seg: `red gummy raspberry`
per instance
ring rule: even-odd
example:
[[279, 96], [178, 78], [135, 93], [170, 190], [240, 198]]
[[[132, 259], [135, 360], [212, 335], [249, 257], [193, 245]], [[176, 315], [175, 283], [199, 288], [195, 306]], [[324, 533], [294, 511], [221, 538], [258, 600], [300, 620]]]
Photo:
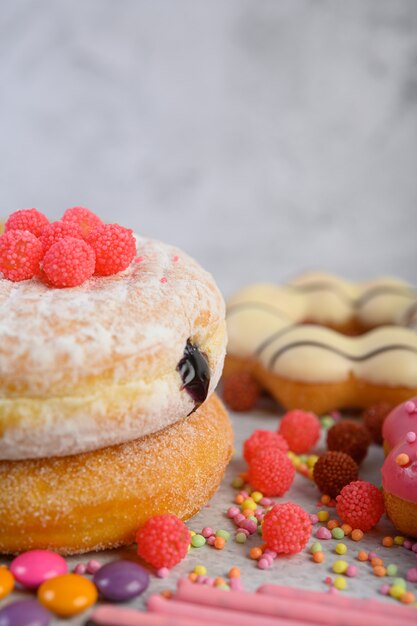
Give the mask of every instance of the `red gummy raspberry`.
[[315, 414], [301, 410], [293, 410], [286, 413], [281, 420], [278, 431], [287, 441], [291, 450], [298, 454], [306, 452], [317, 443], [320, 435], [320, 424], [319, 420]]
[[76, 223], [81, 229], [82, 235], [85, 239], [95, 229], [103, 224], [102, 220], [98, 216], [88, 209], [84, 207], [77, 206], [67, 209], [62, 217], [62, 221], [67, 222]]
[[250, 484], [256, 489], [260, 491], [266, 496], [282, 496], [290, 487], [294, 479], [295, 473], [295, 469], [291, 461], [285, 453], [274, 447], [268, 447], [257, 450], [253, 455], [249, 466], [248, 479]]
[[55, 287], [73, 287], [78, 286], [93, 275], [95, 266], [95, 255], [94, 251], [84, 240], [71, 237], [65, 237], [52, 245], [43, 258], [43, 269], [49, 282]]
[[16, 282], [33, 278], [40, 270], [40, 263], [43, 253], [42, 245], [37, 237], [32, 233], [27, 230], [10, 230], [0, 236], [0, 270], [5, 278]]
[[43, 230], [39, 240], [41, 241], [43, 248], [45, 254], [53, 244], [65, 237], [73, 237], [79, 239], [83, 238], [82, 232], [80, 227], [77, 223], [73, 222], [56, 221], [47, 225]]
[[21, 209], [11, 214], [5, 224], [5, 232], [12, 230], [26, 230], [38, 237], [40, 236], [43, 229], [49, 222], [45, 216], [35, 208], [29, 209]]
[[95, 274], [103, 276], [112, 275], [124, 270], [130, 265], [136, 254], [136, 243], [132, 230], [123, 227], [116, 224], [103, 224], [91, 232], [87, 240], [88, 244], [93, 248], [96, 254], [96, 265]]
[[190, 534], [188, 529], [184, 523], [176, 516], [171, 514], [164, 514], [152, 517], [148, 519], [144, 526], [137, 531], [136, 538], [138, 555], [157, 569], [164, 567], [171, 568], [177, 564], [186, 556], [190, 542]]
[[311, 534], [312, 524], [309, 515], [303, 508], [296, 504], [290, 502], [282, 504], [277, 504], [269, 511], [265, 514], [262, 527], [262, 537], [268, 548], [282, 554], [293, 554], [301, 551], [307, 543]]
[[287, 441], [279, 434], [273, 431], [255, 430], [249, 438], [244, 442], [243, 451], [243, 455], [248, 464], [250, 463], [255, 453], [260, 449], [272, 447], [285, 453], [289, 450]]
[[237, 412], [243, 412], [251, 410], [255, 405], [261, 393], [261, 389], [258, 383], [249, 372], [242, 371], [231, 374], [223, 378], [222, 385], [222, 393], [223, 399], [230, 409]]
[[380, 490], [374, 485], [365, 481], [358, 480], [350, 483], [344, 487], [336, 498], [336, 507], [338, 515], [344, 523], [349, 524], [352, 528], [356, 528], [365, 532], [371, 529], [377, 524], [385, 510], [383, 496]]

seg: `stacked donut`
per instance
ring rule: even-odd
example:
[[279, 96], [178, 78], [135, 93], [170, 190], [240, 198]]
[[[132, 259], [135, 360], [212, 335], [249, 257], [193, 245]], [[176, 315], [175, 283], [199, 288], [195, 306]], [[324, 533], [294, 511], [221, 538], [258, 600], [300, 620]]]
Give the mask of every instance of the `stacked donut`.
[[381, 278], [362, 283], [352, 283], [327, 274], [312, 273], [304, 275], [284, 286], [257, 284], [240, 289], [228, 302], [227, 321], [229, 340], [225, 371], [225, 376], [240, 372], [249, 373], [286, 408], [300, 408], [320, 413], [347, 407], [365, 408], [383, 401], [394, 406], [417, 393], [417, 291], [410, 285], [395, 278]]
[[213, 393], [222, 370], [226, 340], [223, 300], [211, 276], [189, 257], [177, 249], [149, 239], [137, 238], [137, 254], [126, 270], [111, 276], [94, 276], [73, 290], [52, 288], [41, 277], [15, 282], [0, 277], [0, 552], [13, 553], [34, 548], [48, 548], [66, 554], [113, 547], [132, 542], [139, 526], [150, 516], [170, 512], [184, 519], [196, 513], [217, 489], [232, 451], [232, 432], [225, 409]]

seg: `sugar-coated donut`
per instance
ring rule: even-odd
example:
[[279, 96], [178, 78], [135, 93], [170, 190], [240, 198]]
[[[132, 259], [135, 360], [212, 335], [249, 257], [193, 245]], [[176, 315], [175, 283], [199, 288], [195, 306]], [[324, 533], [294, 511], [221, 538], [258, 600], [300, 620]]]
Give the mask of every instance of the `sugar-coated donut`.
[[406, 283], [393, 278], [382, 278], [364, 283], [354, 284], [326, 274], [308, 274], [283, 287], [267, 284], [257, 284], [242, 289], [229, 300], [227, 306], [228, 350], [224, 372], [225, 376], [237, 371], [248, 371], [286, 408], [300, 408], [322, 413], [332, 409], [353, 406], [365, 408], [382, 401], [395, 405], [417, 393], [417, 291]]
[[400, 404], [391, 411], [385, 419], [382, 428], [383, 443], [385, 452], [388, 454], [390, 450], [402, 441], [408, 432], [413, 431], [417, 432], [417, 397], [414, 397]]
[[134, 540], [136, 530], [152, 515], [169, 512], [185, 519], [196, 513], [210, 498], [218, 487], [231, 454], [233, 438], [231, 426], [226, 411], [218, 398], [213, 394], [196, 412], [161, 431], [129, 443], [68, 457], [0, 462], [0, 552], [13, 553], [35, 548], [49, 548], [65, 554], [78, 553], [129, 544]]
[[388, 516], [399, 531], [406, 535], [417, 537], [417, 435], [413, 430], [405, 435], [402, 441], [393, 448], [386, 458], [382, 467], [382, 481], [386, 511]]
[[[223, 299], [211, 276], [187, 255], [175, 248], [149, 239], [137, 238], [137, 257], [126, 270], [113, 276], [94, 277], [74, 289], [55, 289], [36, 279], [15, 283], [0, 277], [0, 459], [23, 459], [76, 454], [132, 440], [162, 429], [187, 415], [214, 390], [222, 370], [226, 341]], [[193, 383], [193, 362], [202, 353], [208, 365], [203, 388]]]

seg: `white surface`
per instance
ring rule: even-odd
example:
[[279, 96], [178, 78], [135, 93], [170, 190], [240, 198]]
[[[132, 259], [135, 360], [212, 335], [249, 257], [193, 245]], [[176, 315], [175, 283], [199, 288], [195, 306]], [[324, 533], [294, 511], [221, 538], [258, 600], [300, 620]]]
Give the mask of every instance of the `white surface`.
[[33, 205], [57, 218], [66, 207], [79, 203], [92, 207], [106, 219], [130, 225], [140, 233], [180, 245], [210, 269], [227, 295], [239, 286], [260, 279], [282, 281], [306, 268], [326, 269], [356, 279], [389, 272], [417, 283], [416, 227], [417, 223], [417, 36], [417, 3], [413, 0], [356, 0], [346, 3], [329, 0], [119, 0], [87, 0], [16, 0], [3, 4], [0, 19], [0, 214]]
[[[254, 536], [245, 545], [237, 544], [233, 539], [234, 523], [226, 517], [227, 508], [233, 505], [237, 491], [231, 487], [231, 481], [247, 467], [241, 456], [242, 442], [256, 429], [276, 430], [278, 422], [276, 410], [271, 412], [258, 410], [248, 414], [232, 414], [235, 431], [235, 455], [227, 470], [225, 478], [219, 491], [209, 504], [188, 523], [189, 529], [199, 532], [207, 525], [215, 529], [222, 528], [231, 532], [231, 538], [222, 552], [206, 545], [199, 549], [192, 548], [186, 559], [172, 570], [170, 576], [164, 580], [152, 577], [150, 587], [144, 596], [121, 606], [143, 608], [143, 601], [150, 594], [166, 589], [174, 590], [178, 578], [188, 574], [198, 563], [207, 566], [208, 575], [226, 577], [231, 566], [238, 566], [242, 572], [242, 579], [245, 590], [253, 591], [264, 583], [277, 583], [307, 589], [326, 591], [328, 587], [323, 582], [326, 576], [335, 576], [331, 569], [332, 564], [338, 557], [358, 566], [358, 577], [347, 579], [348, 589], [343, 593], [360, 597], [370, 597], [394, 603], [392, 599], [381, 596], [378, 592], [381, 585], [393, 579], [374, 577], [370, 563], [359, 563], [355, 557], [360, 549], [376, 552], [387, 564], [394, 563], [398, 565], [398, 576], [404, 577], [408, 568], [417, 566], [416, 554], [401, 547], [384, 548], [380, 543], [384, 536], [398, 534], [384, 515], [376, 529], [367, 533], [360, 543], [344, 538], [349, 551], [341, 558], [333, 551], [338, 540], [321, 541], [325, 554], [325, 563], [318, 565], [313, 563], [307, 549], [316, 539], [312, 536], [305, 550], [295, 556], [278, 558], [269, 570], [261, 570], [247, 557], [251, 546], [262, 544], [260, 537]], [[312, 514], [324, 508], [315, 506], [320, 494], [312, 482], [297, 474], [294, 483], [285, 496], [274, 501], [295, 501]], [[360, 477], [380, 485], [380, 469], [383, 459], [382, 449], [371, 445], [370, 452], [360, 468]], [[70, 570], [79, 562], [86, 562], [90, 558], [97, 558], [102, 562], [121, 558], [136, 559], [134, 546], [128, 549], [68, 558]], [[78, 626], [85, 623], [88, 613], [69, 620], [54, 620], [52, 626], [74, 625]], [[409, 588], [417, 594], [417, 585], [409, 582]], [[326, 450], [324, 442], [317, 448], [318, 452]], [[10, 597], [0, 602], [0, 606], [10, 601]], [[335, 509], [329, 509], [331, 518]], [[9, 561], [0, 558], [0, 563]], [[319, 526], [315, 525], [313, 535]], [[13, 600], [19, 596], [13, 593]]]

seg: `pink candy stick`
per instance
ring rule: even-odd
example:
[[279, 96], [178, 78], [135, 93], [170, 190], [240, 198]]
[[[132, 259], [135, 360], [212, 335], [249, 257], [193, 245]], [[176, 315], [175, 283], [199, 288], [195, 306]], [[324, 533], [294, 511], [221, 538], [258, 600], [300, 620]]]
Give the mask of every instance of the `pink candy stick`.
[[[112, 605], [103, 605], [95, 609], [90, 618], [92, 622], [100, 626], [201, 626], [201, 621], [197, 618], [189, 618], [173, 617], [167, 614], [150, 613], [131, 609], [119, 608]], [[219, 623], [215, 626], [228, 626], [228, 624]]]
[[[353, 608], [349, 606], [342, 609], [341, 604], [330, 605], [324, 603], [320, 604], [306, 600], [304, 591], [299, 591], [298, 596], [294, 598], [258, 594], [241, 591], [235, 591], [229, 593], [213, 588], [204, 588], [194, 585], [185, 579], [179, 581], [175, 599], [186, 602], [233, 611], [238, 615], [239, 623], [243, 626], [243, 613], [247, 614], [249, 626], [256, 613], [256, 621], [261, 625], [261, 620], [281, 619], [283, 623], [293, 619], [297, 623], [304, 623], [331, 626], [364, 626], [364, 609]], [[366, 614], [366, 626], [393, 626], [392, 617], [371, 611], [369, 605]], [[396, 617], [395, 626], [410, 626], [410, 614], [407, 619]]]
[[[371, 612], [376, 615], [389, 616], [415, 623], [415, 617], [408, 607], [391, 605], [387, 603], [383, 603], [373, 599], [363, 599], [345, 596], [340, 594], [332, 595], [322, 592], [300, 589], [272, 584], [264, 584], [258, 588], [257, 593], [270, 596], [284, 598], [298, 602], [303, 601], [316, 604], [334, 606], [344, 611], [350, 609], [352, 609], [366, 613]], [[367, 617], [366, 621], [368, 625]]]
[[[178, 601], [175, 599], [165, 599], [158, 595], [151, 595], [148, 599], [147, 604], [148, 610], [152, 613], [164, 614], [172, 619], [185, 620], [193, 619], [201, 626], [205, 626], [209, 624], [211, 626], [254, 626], [254, 621], [256, 618], [256, 626], [311, 626], [311, 623], [306, 621], [296, 621], [274, 617], [267, 617], [263, 615], [257, 615], [255, 617], [253, 612], [249, 614], [243, 612], [226, 609], [220, 607], [196, 605], [195, 603]], [[222, 590], [216, 590], [207, 586], [194, 585], [205, 592], [214, 590], [216, 593], [234, 596], [241, 593], [237, 591], [229, 592]], [[171, 621], [169, 626], [173, 626], [173, 621]], [[257, 594], [252, 594], [255, 598]]]

